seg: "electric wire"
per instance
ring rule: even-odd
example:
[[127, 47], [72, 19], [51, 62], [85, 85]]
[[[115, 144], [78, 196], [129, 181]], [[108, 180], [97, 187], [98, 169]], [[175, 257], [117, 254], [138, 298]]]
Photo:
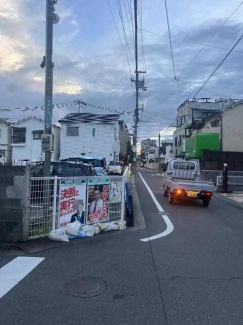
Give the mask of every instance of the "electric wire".
[[175, 69], [174, 57], [173, 52], [171, 37], [170, 26], [169, 20], [168, 9], [167, 4], [167, 0], [164, 0], [166, 13], [167, 20], [167, 24], [169, 37], [170, 48], [171, 56], [172, 66], [173, 68], [174, 80], [177, 80]]
[[196, 93], [193, 97], [196, 97], [199, 93], [205, 86], [212, 77], [224, 62], [226, 60], [233, 50], [239, 43], [243, 37], [243, 33], [242, 35], [231, 49], [226, 55], [223, 59], [217, 66], [206, 80]]

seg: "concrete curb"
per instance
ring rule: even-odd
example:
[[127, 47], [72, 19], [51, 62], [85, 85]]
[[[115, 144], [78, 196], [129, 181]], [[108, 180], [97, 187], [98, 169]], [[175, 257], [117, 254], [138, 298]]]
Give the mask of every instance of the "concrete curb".
[[134, 223], [134, 227], [130, 228], [131, 230], [135, 230], [143, 228], [146, 228], [145, 220], [144, 216], [140, 203], [139, 198], [136, 187], [135, 182], [135, 174], [131, 174], [131, 177], [129, 181], [129, 191], [133, 198], [133, 207]]
[[243, 209], [243, 204], [237, 202], [232, 199], [229, 198], [222, 195], [218, 193], [214, 193], [214, 196], [227, 202], [234, 206], [236, 206], [241, 209]]

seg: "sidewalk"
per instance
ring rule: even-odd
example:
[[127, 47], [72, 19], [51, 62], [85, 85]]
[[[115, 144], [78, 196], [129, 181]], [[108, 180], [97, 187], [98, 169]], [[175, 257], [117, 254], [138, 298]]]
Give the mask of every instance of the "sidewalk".
[[235, 204], [239, 207], [243, 209], [243, 192], [234, 192], [232, 193], [217, 193], [216, 196], [217, 196], [225, 200], [226, 200], [231, 203]]

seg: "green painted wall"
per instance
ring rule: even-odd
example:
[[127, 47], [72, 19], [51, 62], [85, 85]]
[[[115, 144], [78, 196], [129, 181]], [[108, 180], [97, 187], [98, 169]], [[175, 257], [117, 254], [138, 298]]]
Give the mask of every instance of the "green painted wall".
[[220, 145], [219, 134], [213, 133], [207, 133], [203, 134], [198, 134], [186, 139], [186, 158], [201, 158], [202, 156], [202, 150], [206, 149], [215, 151], [219, 151], [220, 149]]

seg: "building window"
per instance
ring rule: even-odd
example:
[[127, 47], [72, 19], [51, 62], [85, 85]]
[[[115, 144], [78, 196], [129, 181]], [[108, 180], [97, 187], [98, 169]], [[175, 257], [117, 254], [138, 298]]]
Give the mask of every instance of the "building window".
[[177, 145], [177, 137], [175, 137], [175, 148]]
[[93, 137], [95, 137], [95, 127], [94, 129], [93, 127], [92, 132]]
[[75, 126], [67, 126], [66, 131], [66, 136], [79, 136], [79, 127]]
[[33, 140], [40, 140], [41, 139], [41, 135], [45, 133], [44, 132], [43, 130], [36, 130], [34, 131], [33, 132]]
[[13, 129], [12, 138], [12, 143], [25, 143], [26, 141], [26, 128], [18, 128], [14, 127]]

